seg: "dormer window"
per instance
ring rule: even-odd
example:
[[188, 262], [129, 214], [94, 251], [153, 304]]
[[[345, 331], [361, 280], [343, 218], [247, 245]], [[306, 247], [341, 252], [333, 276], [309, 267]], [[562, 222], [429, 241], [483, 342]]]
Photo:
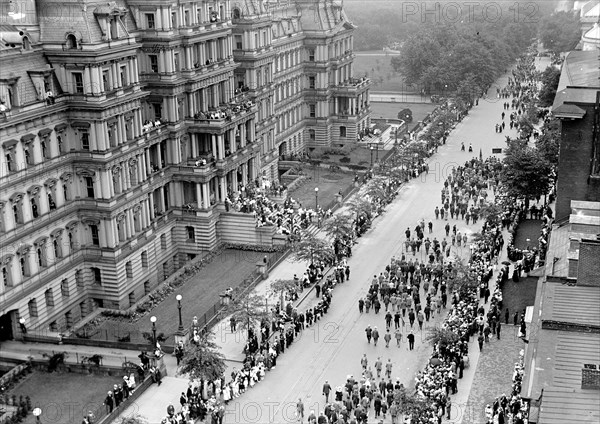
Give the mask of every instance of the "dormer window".
[[241, 17], [241, 13], [239, 9], [238, 8], [234, 8], [232, 14], [232, 18], [235, 19], [240, 19]]
[[111, 39], [118, 39], [119, 37], [118, 21], [119, 17], [114, 17], [114, 18], [110, 20], [110, 33]]
[[68, 34], [66, 40], [66, 45], [67, 49], [77, 49], [78, 47], [78, 45], [77, 40], [74, 34]]
[[154, 29], [155, 27], [155, 15], [152, 13], [147, 13], [145, 14], [146, 20], [146, 25], [147, 29]]
[[26, 36], [24, 36], [23, 39], [23, 50], [31, 50], [31, 44], [29, 38]]

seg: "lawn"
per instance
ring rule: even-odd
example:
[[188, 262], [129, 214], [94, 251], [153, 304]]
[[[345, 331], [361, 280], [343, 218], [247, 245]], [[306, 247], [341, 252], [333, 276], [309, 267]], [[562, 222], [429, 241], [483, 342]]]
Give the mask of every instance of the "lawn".
[[[371, 52], [357, 52], [353, 66], [353, 73], [355, 77], [369, 77], [373, 82], [372, 91], [398, 91], [419, 92], [418, 88], [410, 88], [404, 84], [403, 76], [392, 69], [391, 60], [394, 54], [387, 54], [382, 51], [378, 51], [376, 55]], [[361, 53], [370, 53], [367, 55], [361, 55]]]
[[[528, 219], [522, 221], [518, 226], [515, 238], [515, 242], [514, 244], [516, 248], [523, 250], [527, 249], [528, 245], [531, 248], [536, 247], [538, 242], [537, 241], [540, 236], [541, 230], [542, 220], [532, 220]], [[526, 240], [529, 239], [529, 242]]]
[[400, 103], [396, 102], [392, 103], [372, 102], [370, 104], [372, 110], [371, 117], [373, 119], [381, 118], [386, 119], [397, 119], [398, 112], [407, 108], [411, 110], [413, 115], [413, 120], [412, 124], [416, 124], [417, 122], [422, 120], [436, 108], [436, 104], [426, 103]]
[[[340, 190], [344, 191], [349, 185], [353, 184], [354, 176], [353, 174], [341, 172], [331, 173], [328, 169], [317, 167], [308, 167], [304, 169], [304, 173], [313, 177], [288, 195], [298, 201], [303, 207], [314, 208], [316, 201], [323, 208], [335, 200], [335, 196]], [[315, 188], [319, 187], [318, 200], [315, 195]]]
[[[81, 424], [83, 415], [87, 415], [88, 411], [92, 411], [96, 418], [96, 422], [105, 415], [105, 407], [102, 405], [108, 390], [112, 390], [113, 385], [122, 383], [121, 377], [71, 373], [48, 373], [36, 371], [16, 385], [10, 392], [11, 395], [22, 396], [30, 396], [33, 408], [38, 407], [42, 409], [40, 423]], [[35, 417], [30, 413], [22, 423], [26, 424], [36, 424]]]
[[[528, 306], [533, 306], [535, 302], [535, 299], [538, 277], [521, 277], [518, 283], [513, 282], [511, 277], [506, 283], [503, 288], [503, 307], [509, 309], [510, 315], [509, 323], [512, 323], [512, 317], [515, 311], [521, 312]], [[502, 318], [504, 318], [504, 310], [502, 313]]]
[[[98, 327], [100, 331], [92, 338], [106, 340], [115, 340], [130, 333], [132, 343], [141, 343], [145, 341], [142, 332], [151, 332], [150, 315], [157, 316], [157, 334], [163, 333], [168, 337], [177, 331], [179, 321], [178, 314], [176, 295], [181, 294], [183, 298], [182, 303], [182, 320], [186, 328], [191, 324], [193, 317], [197, 316], [201, 326], [205, 321], [205, 317], [210, 320], [215, 304], [219, 303], [221, 293], [229, 287], [235, 287], [241, 284], [244, 279], [251, 275], [256, 268], [256, 263], [269, 253], [228, 249], [217, 256], [196, 275], [154, 308], [149, 315], [134, 323], [112, 320], [105, 321]], [[168, 338], [166, 344], [169, 345], [173, 344], [173, 338]]]

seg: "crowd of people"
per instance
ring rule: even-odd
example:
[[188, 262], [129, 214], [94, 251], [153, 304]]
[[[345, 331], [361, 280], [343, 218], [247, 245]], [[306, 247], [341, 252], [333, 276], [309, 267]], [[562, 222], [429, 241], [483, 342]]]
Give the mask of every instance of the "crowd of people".
[[[400, 258], [394, 257], [379, 275], [374, 275], [366, 295], [358, 301], [359, 313], [378, 314], [382, 317], [382, 336], [376, 326], [365, 328], [368, 343], [377, 344], [381, 336], [387, 348], [399, 346], [405, 337], [410, 350], [414, 349], [415, 332], [422, 329], [424, 323], [447, 311], [437, 337], [431, 339], [433, 347], [428, 363], [415, 377], [414, 394], [419, 403], [407, 413], [411, 424], [441, 423], [444, 417], [451, 418], [452, 395], [458, 392], [458, 383], [469, 364], [469, 341], [475, 336], [481, 350], [494, 338], [500, 339], [502, 326], [509, 323], [510, 311], [503, 306], [502, 288], [510, 276], [509, 262], [498, 269], [498, 259], [504, 245], [502, 230], [511, 227], [528, 212], [523, 203], [503, 197], [499, 183], [502, 164], [497, 158], [473, 159], [455, 168], [445, 182], [441, 194], [441, 206], [436, 207], [430, 220], [421, 219], [414, 229], [406, 228], [405, 250]], [[163, 424], [210, 418], [212, 423], [222, 423], [226, 404], [263, 380], [267, 371], [276, 366], [278, 357], [309, 327], [316, 324], [330, 309], [334, 288], [350, 279], [350, 269], [343, 259], [338, 263], [312, 263], [302, 277], [294, 276], [298, 290], [290, 290], [285, 308], [275, 305], [270, 320], [263, 320], [258, 331], [249, 327], [244, 364], [227, 378], [191, 383], [186, 393], [180, 395], [181, 410], [177, 415], [171, 404]], [[406, 411], [403, 401], [411, 390], [392, 378], [392, 363], [378, 357], [372, 366], [365, 354], [361, 359], [362, 373], [358, 379], [349, 373], [345, 382], [333, 388], [326, 380], [323, 388], [326, 404], [322, 411], [305, 411], [303, 400], [298, 398], [296, 414], [301, 423], [306, 418], [309, 423], [366, 423], [372, 411], [376, 419], [383, 420], [389, 415], [394, 424]], [[255, 214], [258, 226], [273, 225], [283, 234], [297, 233], [327, 213], [303, 208], [289, 198], [280, 206], [259, 191], [245, 196], [230, 196], [228, 207], [240, 212]], [[528, 405], [520, 396], [523, 373], [523, 351], [515, 365], [512, 394], [500, 396], [484, 410], [489, 423], [526, 423]], [[507, 87], [498, 92], [499, 97], [513, 100], [505, 103], [505, 110], [516, 109], [515, 118], [526, 109], [535, 86], [529, 61], [519, 63]], [[383, 190], [371, 190], [367, 198], [372, 204], [373, 215], [380, 214], [393, 199], [403, 179], [392, 177], [383, 183]], [[481, 217], [484, 221], [480, 235], [470, 239], [446, 221], [453, 218], [476, 223]], [[313, 285], [318, 302], [304, 311], [297, 310], [292, 304], [302, 290]], [[468, 264], [450, 259], [451, 247], [465, 247], [470, 242]], [[533, 259], [523, 256], [515, 266], [512, 279], [534, 267], [536, 251]], [[354, 227], [354, 235], [360, 235], [373, 216], [358, 214]], [[514, 311], [513, 324], [518, 325], [521, 337], [526, 338], [525, 312]], [[504, 211], [497, 219], [481, 213], [481, 209], [492, 202]], [[427, 237], [440, 219], [447, 235], [440, 241]], [[546, 241], [551, 217], [545, 204], [540, 210], [528, 210], [548, 218], [541, 238]], [[428, 170], [422, 161], [414, 170], [416, 176]], [[421, 261], [414, 257], [423, 245], [427, 258]], [[350, 256], [351, 252], [339, 249], [340, 257]], [[231, 320], [231, 330], [236, 331], [236, 322]], [[326, 267], [332, 267], [330, 275], [326, 276]], [[354, 237], [342, 244], [351, 245]], [[499, 271], [496, 280], [492, 281], [495, 271]]]
[[123, 381], [114, 385], [112, 390], [108, 391], [104, 401], [104, 405], [106, 409], [106, 413], [108, 414], [112, 413], [114, 409], [119, 407], [124, 401], [126, 401], [136, 388], [136, 381], [134, 373], [123, 376]]

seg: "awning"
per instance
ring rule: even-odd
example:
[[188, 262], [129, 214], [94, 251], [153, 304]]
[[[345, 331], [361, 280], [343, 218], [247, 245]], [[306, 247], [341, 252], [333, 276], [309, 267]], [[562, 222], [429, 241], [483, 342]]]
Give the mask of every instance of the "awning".
[[557, 118], [562, 119], [580, 119], [584, 117], [586, 113], [586, 111], [579, 107], [575, 105], [571, 104], [563, 104], [558, 107], [552, 111], [553, 115]]

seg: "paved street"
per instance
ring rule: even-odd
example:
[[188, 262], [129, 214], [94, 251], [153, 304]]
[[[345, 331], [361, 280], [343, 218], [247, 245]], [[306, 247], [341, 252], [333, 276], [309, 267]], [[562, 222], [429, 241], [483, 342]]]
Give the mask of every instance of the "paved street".
[[[349, 261], [352, 271], [350, 281], [335, 288], [332, 305], [329, 312], [318, 325], [307, 329], [277, 361], [277, 367], [267, 374], [265, 380], [227, 405], [226, 423], [276, 423], [295, 422], [295, 405], [299, 397], [303, 399], [307, 415], [313, 409], [317, 412], [326, 405], [320, 389], [326, 379], [334, 387], [345, 382], [348, 373], [360, 378], [361, 371], [360, 360], [363, 353], [367, 353], [370, 363], [374, 363], [379, 355], [385, 363], [391, 357], [393, 364], [393, 378], [398, 379], [405, 385], [412, 385], [415, 373], [424, 367], [432, 348], [423, 340], [426, 330], [421, 333], [415, 328], [417, 339], [415, 351], [409, 351], [406, 346], [385, 348], [383, 341], [377, 347], [367, 344], [364, 331], [367, 324], [385, 330], [383, 314], [358, 314], [357, 300], [366, 293], [372, 276], [384, 270], [392, 256], [402, 254], [405, 227], [413, 228], [421, 218], [434, 220], [434, 237], [442, 239], [444, 221], [434, 219], [433, 209], [440, 203], [440, 191], [446, 177], [454, 167], [462, 164], [471, 157], [478, 157], [480, 149], [484, 157], [490, 156], [492, 148], [505, 146], [505, 135], [515, 136], [515, 131], [498, 134], [494, 132], [494, 124], [501, 121], [502, 102], [494, 100], [495, 86], [488, 99], [480, 102], [451, 134], [446, 145], [440, 147], [439, 152], [430, 159], [430, 171], [401, 188], [399, 196], [383, 215], [375, 220], [372, 229], [359, 240]], [[173, 391], [155, 387], [138, 399], [135, 409], [148, 418], [150, 424], [159, 423], [169, 402], [177, 403], [179, 387], [185, 387], [184, 380], [169, 383]], [[228, 320], [224, 319], [215, 330], [217, 343], [221, 345], [230, 367], [239, 366], [245, 341], [242, 333], [232, 334], [229, 330]], [[258, 286], [257, 293], [266, 296], [270, 282], [278, 278], [290, 278], [295, 273], [301, 275], [307, 264], [286, 261], [272, 271], [269, 279]], [[475, 354], [460, 386], [466, 401], [479, 356]], [[479, 230], [479, 226], [467, 225], [463, 221], [449, 220], [463, 233], [471, 234]], [[460, 152], [461, 141], [473, 144], [474, 153]], [[441, 317], [437, 317], [428, 325], [437, 325]], [[498, 86], [505, 86], [505, 77], [498, 81]], [[159, 402], [157, 392], [165, 394]], [[305, 309], [308, 305], [302, 304], [299, 309]], [[307, 300], [315, 299], [311, 293]]]
[[[352, 272], [350, 281], [335, 289], [331, 310], [317, 328], [310, 328], [278, 359], [277, 368], [268, 373], [265, 380], [228, 405], [226, 422], [280, 423], [294, 422], [295, 403], [300, 396], [308, 413], [313, 408], [316, 412], [324, 407], [324, 398], [321, 394], [322, 385], [326, 379], [334, 386], [344, 383], [348, 374], [361, 375], [360, 358], [366, 352], [372, 364], [380, 355], [385, 362], [390, 357], [394, 365], [393, 376], [406, 385], [411, 384], [416, 372], [422, 368], [432, 349], [424, 341], [418, 340], [414, 351], [408, 351], [406, 345], [386, 349], [382, 343], [377, 348], [366, 343], [364, 328], [369, 325], [385, 328], [383, 315], [358, 314], [357, 300], [365, 294], [372, 276], [382, 271], [392, 255], [401, 253], [405, 227], [414, 228], [418, 220], [433, 218], [433, 210], [440, 201], [440, 191], [444, 180], [452, 168], [479, 154], [480, 148], [484, 156], [490, 156], [492, 147], [505, 147], [504, 139], [507, 134], [514, 136], [515, 132], [495, 134], [494, 124], [501, 121], [502, 102], [492, 101], [481, 101], [452, 133], [446, 145], [440, 148], [438, 154], [431, 158], [429, 174], [412, 181], [401, 189], [400, 196], [382, 217], [375, 221], [374, 228], [363, 237], [355, 248], [350, 263]], [[304, 264], [284, 263], [271, 275], [276, 278], [286, 278], [303, 270]], [[232, 342], [233, 336], [223, 329], [220, 334], [227, 355], [241, 349]], [[452, 226], [455, 222], [461, 232], [471, 233], [477, 230], [474, 225], [468, 226], [462, 221], [449, 220]], [[460, 141], [473, 144], [474, 151], [471, 155], [460, 151]], [[434, 221], [434, 236], [442, 240], [442, 221]], [[504, 77], [498, 84], [502, 87], [506, 81]]]

